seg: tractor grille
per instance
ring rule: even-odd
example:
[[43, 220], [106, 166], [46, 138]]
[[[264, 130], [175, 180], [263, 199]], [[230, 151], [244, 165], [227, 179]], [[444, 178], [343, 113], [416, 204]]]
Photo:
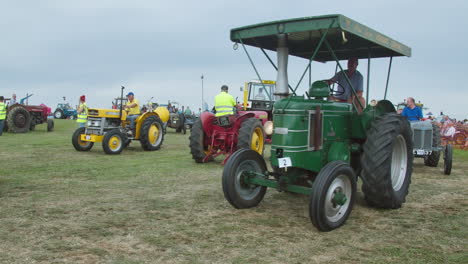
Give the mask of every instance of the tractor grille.
[[413, 131], [413, 137], [414, 149], [432, 150], [432, 130], [419, 129], [415, 128]]

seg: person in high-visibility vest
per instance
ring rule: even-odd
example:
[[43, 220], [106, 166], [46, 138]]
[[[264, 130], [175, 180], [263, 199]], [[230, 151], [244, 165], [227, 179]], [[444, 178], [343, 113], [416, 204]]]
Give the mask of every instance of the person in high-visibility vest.
[[85, 95], [83, 95], [80, 97], [79, 106], [77, 112], [78, 113], [77, 118], [77, 122], [79, 125], [79, 127], [85, 127], [86, 125], [88, 113], [88, 108], [85, 102]]
[[233, 115], [234, 114], [233, 109], [233, 108], [236, 104], [234, 99], [232, 95], [228, 94], [228, 86], [224, 84], [221, 88], [221, 93], [217, 94], [215, 98], [215, 108], [216, 112], [215, 116]]
[[6, 117], [6, 104], [4, 102], [4, 97], [2, 96], [0, 96], [0, 136], [1, 136], [3, 132], [4, 124]]

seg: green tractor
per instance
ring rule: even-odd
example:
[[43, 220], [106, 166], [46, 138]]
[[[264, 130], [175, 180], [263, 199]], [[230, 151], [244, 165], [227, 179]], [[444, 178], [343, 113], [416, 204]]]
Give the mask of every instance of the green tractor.
[[[222, 185], [225, 198], [234, 207], [239, 209], [256, 207], [263, 198], [268, 187], [287, 192], [309, 195], [309, 216], [314, 226], [321, 231], [330, 231], [343, 225], [349, 216], [355, 201], [358, 176], [362, 181], [362, 190], [369, 205], [378, 208], [400, 208], [405, 201], [411, 180], [413, 159], [412, 131], [408, 121], [396, 113], [394, 105], [386, 99], [392, 57], [412, 55], [410, 48], [394, 40], [342, 15], [327, 15], [269, 22], [232, 29], [230, 34], [235, 49], [240, 45], [247, 54], [259, 80], [262, 80], [247, 50], [246, 45], [260, 48], [277, 72], [273, 118], [273, 130], [269, 171], [265, 161], [258, 153], [247, 149], [238, 150], [228, 160], [223, 170]], [[367, 81], [369, 77], [371, 58], [390, 58], [386, 87], [383, 99], [369, 104], [356, 100], [349, 103], [332, 101], [333, 95], [340, 94], [339, 85], [335, 90], [325, 81], [311, 81], [311, 61], [325, 62], [330, 61], [336, 62], [337, 69], [344, 71], [339, 61], [353, 58], [366, 59], [368, 63]], [[289, 55], [307, 59], [307, 66], [294, 90], [288, 81], [287, 64]], [[305, 95], [298, 95], [296, 91], [307, 72], [309, 73], [309, 88]], [[265, 50], [276, 51], [278, 62], [276, 66]], [[356, 90], [345, 73], [344, 77], [356, 97]], [[365, 102], [369, 102], [369, 80], [368, 82]]]

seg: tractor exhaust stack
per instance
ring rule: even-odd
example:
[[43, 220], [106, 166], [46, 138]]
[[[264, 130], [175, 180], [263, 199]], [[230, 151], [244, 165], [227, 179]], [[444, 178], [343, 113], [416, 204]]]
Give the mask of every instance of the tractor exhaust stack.
[[278, 44], [277, 53], [278, 65], [277, 76], [275, 96], [276, 96], [276, 100], [288, 97], [289, 93], [288, 88], [288, 78], [287, 69], [289, 50], [287, 44], [287, 34], [278, 34]]

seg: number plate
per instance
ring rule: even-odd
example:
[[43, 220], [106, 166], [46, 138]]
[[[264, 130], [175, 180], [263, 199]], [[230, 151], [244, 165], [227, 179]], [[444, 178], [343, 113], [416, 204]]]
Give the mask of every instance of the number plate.
[[292, 162], [290, 158], [291, 157], [286, 157], [284, 158], [278, 158], [278, 164], [280, 168], [291, 167], [292, 167]]
[[85, 139], [86, 137], [86, 140], [91, 140], [91, 136], [90, 135], [86, 135]]
[[425, 151], [424, 150], [420, 150], [420, 149], [416, 151], [417, 153], [417, 155], [424, 155], [425, 153]]

